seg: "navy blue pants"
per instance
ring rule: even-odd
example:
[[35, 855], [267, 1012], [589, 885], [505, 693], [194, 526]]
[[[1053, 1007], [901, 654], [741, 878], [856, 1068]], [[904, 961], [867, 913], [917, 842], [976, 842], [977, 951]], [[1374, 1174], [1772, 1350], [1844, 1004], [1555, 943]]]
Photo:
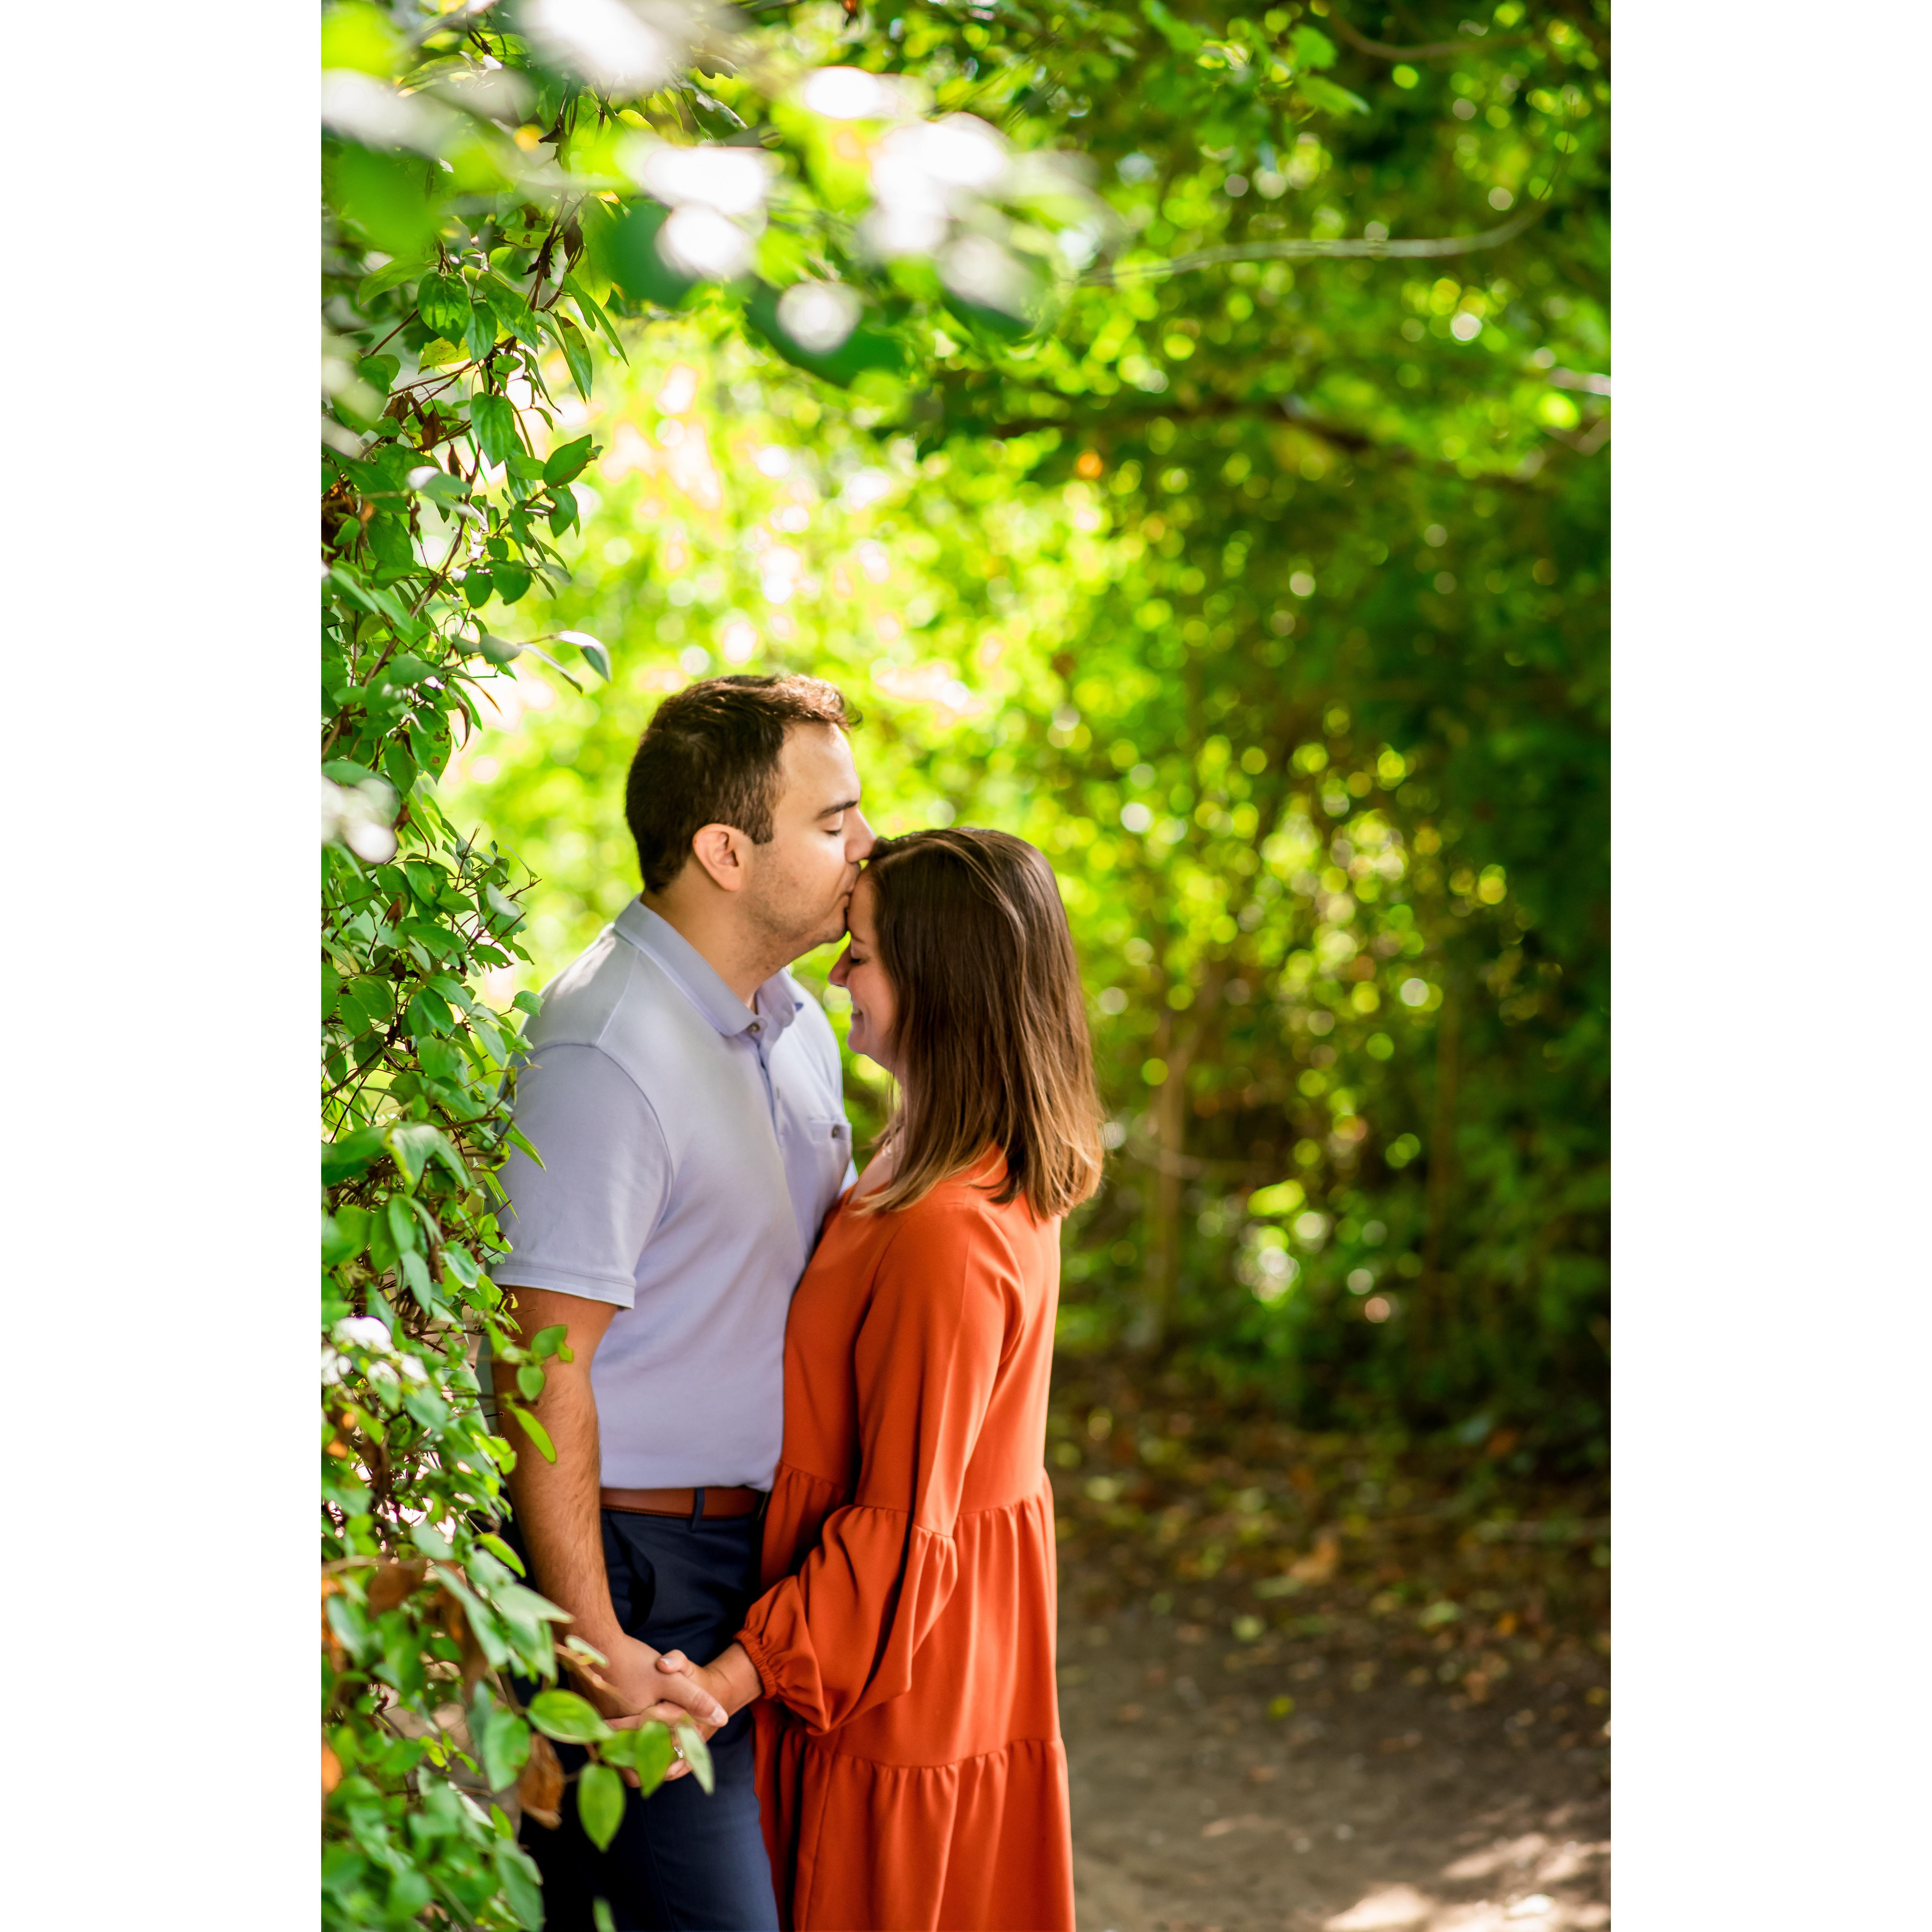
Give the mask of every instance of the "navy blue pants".
[[[709, 1796], [688, 1773], [648, 1797], [628, 1790], [625, 1817], [608, 1851], [599, 1853], [585, 1834], [576, 1814], [574, 1786], [566, 1789], [560, 1824], [553, 1830], [525, 1819], [520, 1840], [542, 1871], [546, 1932], [593, 1932], [593, 1900], [607, 1900], [616, 1932], [776, 1932], [778, 1920], [754, 1780], [752, 1712], [744, 1708], [710, 1739], [716, 1787]], [[617, 1620], [626, 1632], [660, 1650], [682, 1649], [696, 1663], [707, 1662], [733, 1640], [758, 1589], [761, 1524], [757, 1516], [691, 1522], [605, 1510], [602, 1517], [604, 1558]], [[558, 1753], [568, 1777], [587, 1761], [582, 1748], [560, 1744]]]

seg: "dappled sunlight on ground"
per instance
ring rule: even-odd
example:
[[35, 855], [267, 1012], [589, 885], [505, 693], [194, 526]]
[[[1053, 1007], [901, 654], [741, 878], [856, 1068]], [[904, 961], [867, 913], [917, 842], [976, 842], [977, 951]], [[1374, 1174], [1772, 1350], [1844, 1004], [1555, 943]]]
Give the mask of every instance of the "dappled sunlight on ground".
[[1090, 1391], [1066, 1374], [1055, 1426], [1088, 1453], [1055, 1458], [1061, 1514], [1060, 1696], [1072, 1790], [1080, 1932], [1594, 1932], [1609, 1925], [1607, 1576], [1584, 1538], [1546, 1535], [1540, 1526], [1573, 1523], [1598, 1538], [1604, 1499], [1595, 1489], [1504, 1478], [1479, 1449], [1459, 1469], [1415, 1451], [1379, 1464], [1368, 1444], [1194, 1418], [1183, 1460], [1142, 1453], [1119, 1460], [1090, 1426]]

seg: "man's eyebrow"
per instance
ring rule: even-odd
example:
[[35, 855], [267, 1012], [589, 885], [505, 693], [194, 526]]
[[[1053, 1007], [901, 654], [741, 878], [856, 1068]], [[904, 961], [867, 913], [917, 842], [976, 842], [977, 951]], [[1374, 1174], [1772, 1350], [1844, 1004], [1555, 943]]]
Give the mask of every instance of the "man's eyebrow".
[[818, 815], [822, 817], [840, 814], [857, 807], [861, 801], [855, 796], [824, 808]]

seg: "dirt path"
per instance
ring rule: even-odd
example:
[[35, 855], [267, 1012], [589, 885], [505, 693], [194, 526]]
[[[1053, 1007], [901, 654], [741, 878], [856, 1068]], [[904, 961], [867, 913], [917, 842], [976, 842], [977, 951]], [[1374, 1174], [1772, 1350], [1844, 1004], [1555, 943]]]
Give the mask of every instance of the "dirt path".
[[[1107, 1623], [1071, 1622], [1063, 1634], [1062, 1712], [1072, 1772], [1079, 1932], [1496, 1932], [1607, 1927], [1608, 1797], [1595, 1749], [1536, 1738], [1544, 1712], [1577, 1706], [1585, 1684], [1525, 1682], [1504, 1707], [1452, 1712], [1436, 1694], [1406, 1685], [1356, 1694], [1328, 1684], [1328, 1669], [1303, 1677], [1294, 1715], [1270, 1718], [1274, 1684], [1256, 1685], [1249, 1668], [1230, 1674], [1216, 1648], [1175, 1642], [1173, 1622], [1126, 1613]], [[1538, 1724], [1520, 1725], [1518, 1712], [1540, 1704]], [[1312, 1652], [1275, 1677], [1322, 1660]]]
[[[1072, 1778], [1078, 1932], [1545, 1932], [1609, 1927], [1607, 1592], [1598, 1495], [1489, 1484], [1490, 1469], [1374, 1469], [1346, 1442], [1219, 1434], [1212, 1462], [1152, 1468], [1144, 1428], [1131, 1463], [1073, 1408], [1055, 1474], [1061, 1514], [1060, 1700]], [[1400, 1497], [1401, 1516], [1372, 1504]]]

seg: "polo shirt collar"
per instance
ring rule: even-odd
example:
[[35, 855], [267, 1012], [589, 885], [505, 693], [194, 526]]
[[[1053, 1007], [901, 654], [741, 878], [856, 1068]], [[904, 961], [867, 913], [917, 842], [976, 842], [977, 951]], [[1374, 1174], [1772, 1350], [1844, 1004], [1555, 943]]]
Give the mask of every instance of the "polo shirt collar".
[[756, 1024], [767, 1046], [789, 1026], [799, 1007], [788, 974], [782, 971], [762, 983], [754, 996], [756, 1010], [747, 1007], [703, 956], [667, 921], [646, 906], [640, 897], [633, 898], [614, 921], [614, 929], [625, 939], [652, 957], [672, 977], [722, 1036], [731, 1036], [747, 1032]]

